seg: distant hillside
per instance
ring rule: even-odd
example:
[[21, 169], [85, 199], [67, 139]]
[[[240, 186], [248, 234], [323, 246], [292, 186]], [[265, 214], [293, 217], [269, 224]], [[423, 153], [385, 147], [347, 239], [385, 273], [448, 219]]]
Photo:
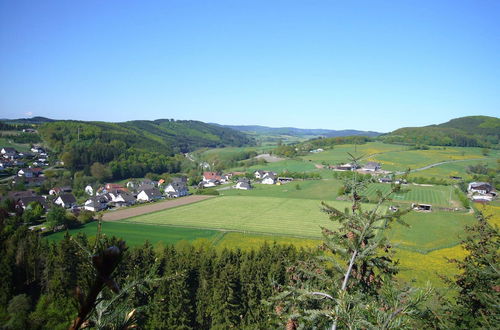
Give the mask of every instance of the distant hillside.
[[263, 126], [253, 125], [248, 126], [222, 125], [222, 126], [234, 129], [243, 132], [249, 133], [253, 133], [259, 135], [286, 135], [298, 137], [306, 137], [317, 136], [332, 137], [355, 136], [366, 136], [373, 137], [383, 134], [378, 132], [370, 131], [348, 130], [339, 130], [317, 129], [305, 129], [289, 127], [284, 127], [276, 128]]
[[56, 152], [61, 151], [68, 145], [76, 143], [110, 143], [114, 141], [122, 141], [128, 148], [132, 147], [139, 150], [158, 152], [167, 155], [182, 152], [188, 152], [201, 147], [243, 146], [252, 144], [252, 140], [242, 133], [231, 129], [196, 121], [159, 119], [154, 121], [131, 121], [119, 123], [72, 121], [67, 120], [47, 122], [38, 128], [42, 138]]
[[55, 120], [44, 117], [37, 116], [37, 117], [28, 118], [12, 119], [0, 119], [1, 122], [8, 124], [18, 124], [31, 125], [31, 124], [35, 125], [42, 124], [47, 122], [51, 122], [55, 121]]
[[420, 127], [408, 127], [399, 129], [385, 135], [379, 137], [380, 140], [390, 143], [399, 143], [429, 145], [456, 146], [471, 147], [487, 147], [498, 148], [500, 140], [500, 119], [496, 117], [480, 116], [470, 116], [453, 119], [443, 124]]

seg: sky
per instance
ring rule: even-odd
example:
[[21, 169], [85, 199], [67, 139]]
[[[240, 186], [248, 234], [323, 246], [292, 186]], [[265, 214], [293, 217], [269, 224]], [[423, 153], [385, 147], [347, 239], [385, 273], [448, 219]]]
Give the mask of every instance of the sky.
[[130, 120], [185, 119], [233, 125], [338, 129], [355, 129], [388, 132], [401, 127], [438, 124], [453, 118], [471, 115], [500, 116], [500, 0], [400, 1], [269, 0], [193, 1], [188, 0], [134, 1], [117, 0], [51, 1], [0, 0], [0, 118], [21, 118], [41, 116], [57, 119], [96, 120], [118, 122]]

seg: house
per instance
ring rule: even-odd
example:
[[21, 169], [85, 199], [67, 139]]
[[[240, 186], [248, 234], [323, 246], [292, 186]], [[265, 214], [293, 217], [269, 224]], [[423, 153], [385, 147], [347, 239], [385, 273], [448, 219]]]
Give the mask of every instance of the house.
[[169, 184], [168, 184], [164, 191], [168, 198], [176, 198], [189, 195], [188, 194], [188, 189], [185, 183], [181, 181], [175, 181]]
[[258, 169], [260, 170], [255, 171], [254, 174], [255, 178], [258, 179], [262, 179], [266, 172], [265, 171]]
[[72, 192], [72, 188], [68, 186], [63, 186], [65, 187], [55, 187], [50, 190], [49, 191], [49, 195], [59, 195], [63, 193], [70, 193]]
[[136, 199], [131, 193], [127, 192], [119, 192], [115, 194], [109, 194], [112, 195], [112, 199], [111, 203], [117, 207], [128, 206], [132, 205], [136, 203]]
[[137, 196], [137, 200], [144, 201], [154, 201], [159, 199], [162, 198], [162, 195], [160, 191], [156, 188], [154, 188], [150, 189], [142, 190]]
[[155, 188], [155, 185], [153, 184], [148, 183], [144, 183], [140, 185], [139, 185], [136, 190], [137, 191], [149, 190]]
[[107, 203], [106, 199], [100, 196], [99, 196], [88, 199], [85, 203], [84, 206], [85, 211], [86, 210], [92, 211], [94, 212], [98, 212], [103, 210], [107, 208]]
[[41, 186], [46, 179], [45, 177], [15, 177], [12, 181], [12, 183], [13, 185], [22, 184], [29, 187]]
[[18, 153], [16, 149], [11, 147], [5, 147], [1, 149], [0, 153], [3, 155], [10, 154], [14, 154], [14, 155]]
[[317, 148], [319, 149], [310, 150], [310, 153], [319, 153], [324, 151], [325, 150], [321, 148]]
[[262, 178], [261, 184], [275, 184], [276, 182], [276, 177], [274, 173], [272, 172], [267, 172]]
[[92, 196], [94, 193], [94, 189], [91, 185], [87, 185], [84, 190], [87, 194]]
[[374, 172], [380, 170], [381, 168], [381, 167], [380, 163], [376, 162], [367, 162], [361, 169], [361, 170], [366, 171]]
[[24, 169], [20, 169], [17, 174], [19, 177], [23, 177], [23, 176], [27, 178], [35, 177], [39, 177], [43, 172], [44, 171], [40, 168], [22, 168]]
[[232, 173], [228, 173], [226, 174], [222, 174], [221, 177], [221, 183], [225, 183], [230, 182], [233, 175]]
[[470, 182], [468, 186], [468, 192], [473, 194], [476, 193], [484, 195], [490, 193], [493, 189], [492, 185], [488, 183], [484, 182]]
[[76, 199], [73, 194], [69, 193], [63, 193], [65, 194], [61, 194], [54, 202], [54, 203], [63, 207], [64, 208], [71, 208], [75, 206], [76, 206]]
[[203, 175], [203, 181], [207, 182], [211, 181], [213, 182], [220, 183], [220, 182], [222, 178], [220, 174], [215, 172], [204, 172]]
[[127, 188], [124, 187], [120, 184], [111, 183], [107, 183], [104, 188], [105, 192], [114, 191], [128, 191]]
[[32, 196], [30, 197], [23, 197], [18, 200], [17, 203], [16, 207], [23, 208], [21, 209], [26, 209], [26, 208], [29, 204], [33, 202], [37, 202], [41, 204], [44, 209], [48, 209], [48, 205], [46, 201], [46, 199], [41, 196]]
[[31, 152], [36, 153], [45, 153], [45, 150], [43, 148], [36, 146], [34, 146], [31, 148]]
[[378, 181], [381, 183], [392, 183], [392, 179], [388, 177], [381, 177], [383, 178], [379, 178]]
[[215, 187], [221, 182], [214, 180], [209, 180], [207, 181], [203, 181], [198, 185], [205, 188]]
[[36, 193], [32, 190], [27, 190], [25, 191], [12, 191], [8, 192], [7, 197], [7, 198], [15, 201], [16, 202], [22, 198], [27, 197], [32, 197], [36, 196]]
[[420, 204], [412, 203], [412, 209], [413, 209], [417, 211], [429, 212], [432, 211], [432, 205], [428, 204]]
[[249, 179], [245, 178], [240, 178], [242, 179], [239, 179], [234, 187], [236, 189], [244, 190], [248, 190], [252, 189], [251, 183]]
[[328, 167], [336, 171], [352, 171], [360, 167], [354, 164], [347, 163], [345, 164], [344, 164], [336, 166], [330, 166]]

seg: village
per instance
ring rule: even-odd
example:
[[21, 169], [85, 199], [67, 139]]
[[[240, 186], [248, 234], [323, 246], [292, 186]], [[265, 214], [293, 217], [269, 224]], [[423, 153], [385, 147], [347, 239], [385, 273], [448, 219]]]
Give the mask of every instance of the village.
[[[39, 204], [45, 214], [54, 206], [58, 206], [77, 216], [82, 212], [90, 212], [95, 213], [110, 210], [118, 209], [161, 200], [178, 198], [205, 191], [234, 189], [241, 190], [252, 190], [256, 184], [269, 185], [284, 185], [298, 179], [292, 176], [284, 176], [272, 171], [259, 169], [252, 172], [232, 172], [224, 173], [209, 171], [204, 171], [201, 180], [197, 185], [188, 186], [188, 180], [185, 176], [172, 177], [167, 180], [161, 179], [156, 181], [147, 178], [130, 180], [123, 183], [88, 184], [84, 190], [87, 197], [84, 202], [78, 203], [70, 185], [50, 187], [48, 194], [38, 194], [35, 190], [45, 182], [46, 178], [44, 172], [52, 167], [61, 164], [57, 160], [49, 159], [49, 153], [39, 146], [33, 146], [29, 152], [23, 153], [13, 148], [5, 147], [1, 149], [0, 168], [2, 172], [10, 174], [8, 178], [11, 188], [3, 199], [11, 199], [20, 212]], [[361, 165], [346, 163], [327, 167], [333, 172], [356, 172], [373, 177], [374, 182], [389, 184], [408, 184], [405, 180], [395, 178], [390, 171], [383, 170], [381, 164], [377, 162], [367, 162]], [[467, 196], [469, 200], [476, 202], [489, 202], [497, 198], [497, 193], [491, 184], [486, 182], [469, 182], [467, 188]], [[61, 225], [51, 228], [43, 224], [43, 216], [35, 223], [27, 223], [35, 230], [60, 230], [66, 227]], [[428, 212], [432, 211], [432, 204], [413, 203], [412, 208], [417, 211]], [[397, 211], [397, 207], [389, 206], [390, 211]]]

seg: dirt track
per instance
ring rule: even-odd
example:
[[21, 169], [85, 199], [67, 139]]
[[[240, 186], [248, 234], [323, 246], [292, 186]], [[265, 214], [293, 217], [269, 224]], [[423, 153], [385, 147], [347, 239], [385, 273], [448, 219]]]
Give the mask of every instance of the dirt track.
[[167, 200], [151, 204], [147, 204], [143, 206], [128, 208], [121, 209], [114, 211], [106, 212], [103, 216], [103, 221], [113, 221], [120, 220], [131, 217], [153, 212], [171, 208], [184, 205], [189, 204], [211, 198], [215, 196], [203, 195], [193, 195], [191, 196], [184, 197], [176, 199]]

